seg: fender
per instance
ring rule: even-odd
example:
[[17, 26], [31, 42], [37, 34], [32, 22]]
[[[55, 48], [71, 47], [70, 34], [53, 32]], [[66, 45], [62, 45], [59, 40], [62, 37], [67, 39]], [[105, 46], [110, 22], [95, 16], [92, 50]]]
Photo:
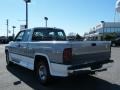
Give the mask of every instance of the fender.
[[[65, 77], [68, 76], [67, 67], [68, 69], [69, 65], [65, 65], [59, 64], [51, 63], [48, 56], [45, 54], [40, 53], [36, 53], [35, 56], [38, 55], [42, 56], [46, 58], [49, 66], [50, 75], [55, 76]], [[35, 57], [34, 58], [35, 60]]]
[[35, 57], [38, 55], [45, 57], [48, 63], [50, 71], [51, 76], [52, 74], [52, 70], [50, 61], [48, 55], [41, 53], [35, 53], [34, 59], [35, 61]]

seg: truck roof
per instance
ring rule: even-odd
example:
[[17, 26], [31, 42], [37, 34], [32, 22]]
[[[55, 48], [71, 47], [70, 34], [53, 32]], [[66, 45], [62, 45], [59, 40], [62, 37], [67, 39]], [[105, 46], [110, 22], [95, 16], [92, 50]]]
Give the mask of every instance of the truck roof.
[[33, 28], [29, 28], [32, 29], [45, 29], [52, 30], [50, 29], [55, 30], [64, 30], [59, 28], [53, 27], [35, 27]]

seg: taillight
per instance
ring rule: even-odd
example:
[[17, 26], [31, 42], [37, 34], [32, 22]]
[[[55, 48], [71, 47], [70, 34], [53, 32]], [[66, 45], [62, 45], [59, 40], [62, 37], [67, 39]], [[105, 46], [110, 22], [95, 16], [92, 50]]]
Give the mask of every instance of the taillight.
[[63, 55], [63, 61], [66, 62], [70, 62], [70, 61], [72, 58], [72, 48], [66, 48], [65, 50], [64, 48]]

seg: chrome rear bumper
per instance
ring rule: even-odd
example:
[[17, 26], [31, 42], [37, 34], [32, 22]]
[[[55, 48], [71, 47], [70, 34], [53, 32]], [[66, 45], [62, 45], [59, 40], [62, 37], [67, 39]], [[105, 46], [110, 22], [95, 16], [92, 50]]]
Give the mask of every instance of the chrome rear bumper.
[[74, 68], [73, 70], [68, 70], [69, 75], [70, 74], [81, 73], [91, 73], [92, 71], [92, 73], [106, 71], [108, 68], [112, 67], [113, 64], [113, 60], [110, 60], [110, 62], [103, 64], [102, 65], [100, 68], [95, 69], [91, 69], [90, 65], [89, 67], [88, 67], [77, 69]]

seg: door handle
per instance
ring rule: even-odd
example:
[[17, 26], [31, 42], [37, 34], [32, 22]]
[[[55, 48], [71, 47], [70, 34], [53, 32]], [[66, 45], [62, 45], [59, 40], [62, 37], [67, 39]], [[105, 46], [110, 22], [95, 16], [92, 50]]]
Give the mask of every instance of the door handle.
[[92, 43], [91, 46], [96, 46], [96, 43]]

